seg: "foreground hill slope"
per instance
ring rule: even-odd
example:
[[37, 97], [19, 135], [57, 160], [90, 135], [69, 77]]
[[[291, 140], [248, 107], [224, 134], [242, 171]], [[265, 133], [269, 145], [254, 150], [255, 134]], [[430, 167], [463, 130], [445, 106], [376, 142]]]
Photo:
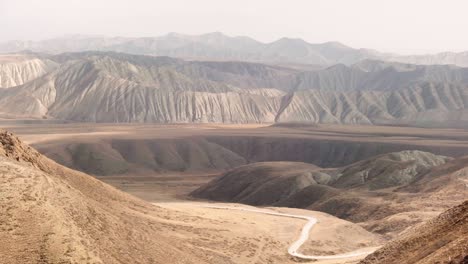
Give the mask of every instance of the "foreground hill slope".
[[176, 258], [182, 263], [205, 262], [195, 254], [191, 254], [189, 249], [183, 249], [184, 243], [163, 230], [171, 229], [171, 224], [163, 220], [172, 218], [167, 211], [154, 207], [121, 192], [86, 175], [64, 168], [45, 158], [7, 132], [1, 132], [0, 164], [2, 192], [1, 201], [2, 209], [0, 225], [0, 236], [3, 241], [10, 241], [0, 246], [3, 263], [78, 263], [82, 262], [105, 263], [137, 262], [142, 263], [163, 263]]
[[420, 264], [427, 263], [468, 263], [468, 201], [464, 201], [461, 205], [451, 208], [434, 219], [422, 225], [410, 230], [401, 237], [387, 244], [382, 248], [367, 257], [359, 263], [365, 264], [378, 263], [416, 263]]

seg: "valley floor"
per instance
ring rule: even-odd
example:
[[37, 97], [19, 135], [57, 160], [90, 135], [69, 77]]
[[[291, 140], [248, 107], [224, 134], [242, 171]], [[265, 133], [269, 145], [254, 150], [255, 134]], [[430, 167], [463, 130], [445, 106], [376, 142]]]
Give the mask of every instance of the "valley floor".
[[[258, 242], [264, 232], [275, 237], [280, 242], [284, 252], [297, 256], [292, 258], [300, 262], [316, 258], [317, 263], [356, 263], [367, 255], [373, 252], [383, 241], [379, 237], [368, 232], [358, 226], [324, 213], [314, 211], [288, 208], [277, 208], [273, 207], [261, 208], [239, 204], [223, 203], [212, 203], [196, 201], [182, 201], [178, 202], [158, 202], [153, 204], [169, 209], [184, 212], [189, 212], [193, 215], [223, 222], [229, 232], [236, 234], [240, 232], [246, 236], [253, 235]], [[297, 253], [293, 244], [302, 236], [301, 231], [308, 222], [304, 218], [314, 219], [318, 222], [307, 231], [307, 238], [298, 248]], [[262, 242], [262, 247], [257, 249], [260, 255], [264, 255], [268, 245]], [[254, 256], [245, 259], [245, 263], [257, 263], [258, 259]], [[250, 225], [247, 230], [238, 230], [240, 223]], [[291, 254], [290, 250], [295, 251]]]

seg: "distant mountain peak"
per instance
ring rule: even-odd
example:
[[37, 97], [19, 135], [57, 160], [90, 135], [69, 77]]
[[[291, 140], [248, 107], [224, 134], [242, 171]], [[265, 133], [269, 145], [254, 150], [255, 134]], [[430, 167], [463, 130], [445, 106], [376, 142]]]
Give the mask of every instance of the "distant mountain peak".
[[202, 37], [229, 37], [223, 33], [219, 31], [215, 31], [215, 32], [206, 33], [199, 36]]
[[325, 42], [320, 45], [325, 46], [337, 49], [345, 49], [352, 50], [354, 49], [340, 42], [336, 41], [328, 41], [330, 42]]
[[309, 44], [306, 41], [300, 38], [295, 38], [283, 37], [273, 42], [274, 43], [294, 43]]

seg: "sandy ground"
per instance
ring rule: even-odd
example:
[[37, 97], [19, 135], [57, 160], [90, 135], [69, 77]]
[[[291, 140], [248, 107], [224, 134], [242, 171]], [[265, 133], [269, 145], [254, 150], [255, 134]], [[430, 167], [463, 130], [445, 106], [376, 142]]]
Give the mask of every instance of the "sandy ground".
[[166, 174], [156, 174], [144, 176], [126, 175], [128, 176], [107, 176], [97, 177], [101, 180], [116, 187], [121, 190], [131, 194], [147, 201], [154, 202], [165, 202], [190, 199], [187, 194], [218, 176], [218, 174], [194, 174], [168, 173]]
[[[187, 201], [183, 202], [157, 202], [155, 205], [165, 208], [182, 212], [189, 212], [194, 216], [206, 218], [218, 221], [222, 221], [227, 230], [235, 234], [240, 234], [247, 237], [254, 236], [261, 240], [265, 239], [266, 243], [261, 241], [261, 251], [268, 251], [268, 244], [273, 245], [280, 248], [286, 255], [288, 248], [298, 237], [302, 228], [306, 222], [305, 220], [278, 216], [261, 214], [253, 212], [230, 210], [223, 210], [205, 207], [208, 205], [238, 208], [257, 209], [256, 207], [238, 204], [222, 203], [211, 203], [195, 201]], [[378, 237], [368, 232], [356, 225], [321, 212], [298, 209], [268, 207], [267, 210], [271, 210], [280, 213], [312, 216], [317, 218], [319, 222], [310, 230], [310, 239], [299, 249], [305, 254], [328, 255], [341, 254], [356, 250], [361, 251], [371, 251], [377, 248], [383, 241]], [[366, 255], [343, 259], [314, 261], [314, 263], [356, 263]], [[245, 263], [255, 263], [256, 255], [247, 258]], [[277, 241], [272, 243], [270, 236], [274, 237]], [[309, 262], [305, 260], [296, 260], [300, 262]]]
[[343, 140], [349, 141], [370, 142], [405, 143], [412, 145], [449, 146], [468, 149], [468, 130], [458, 129], [435, 129], [387, 126], [335, 125], [324, 125], [304, 127], [272, 127], [268, 124], [229, 125], [221, 124], [173, 124], [169, 125], [151, 124], [93, 124], [89, 123], [79, 124], [45, 124], [37, 123], [25, 124], [21, 122], [0, 121], [0, 127], [7, 129], [19, 135], [22, 140], [30, 144], [56, 140], [74, 139], [82, 137], [95, 138], [106, 138], [110, 136], [114, 138], [138, 138], [142, 139], [159, 138], [172, 138], [194, 136], [259, 136], [297, 138], [305, 138]]

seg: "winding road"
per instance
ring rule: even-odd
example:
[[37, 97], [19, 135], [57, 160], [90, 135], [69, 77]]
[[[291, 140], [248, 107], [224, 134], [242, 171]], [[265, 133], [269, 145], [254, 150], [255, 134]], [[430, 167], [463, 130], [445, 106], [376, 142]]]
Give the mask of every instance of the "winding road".
[[297, 258], [311, 260], [326, 260], [348, 258], [371, 254], [374, 250], [370, 251], [353, 252], [342, 254], [323, 256], [309, 255], [305, 255], [298, 252], [299, 248], [306, 242], [309, 237], [309, 233], [312, 228], [318, 221], [315, 217], [299, 215], [280, 213], [272, 211], [268, 211], [257, 209], [235, 207], [219, 206], [204, 205], [201, 207], [208, 208], [217, 209], [234, 210], [252, 212], [283, 217], [302, 219], [307, 220], [307, 223], [302, 227], [301, 233], [299, 237], [295, 242], [290, 245], [288, 249], [288, 253], [292, 256]]

